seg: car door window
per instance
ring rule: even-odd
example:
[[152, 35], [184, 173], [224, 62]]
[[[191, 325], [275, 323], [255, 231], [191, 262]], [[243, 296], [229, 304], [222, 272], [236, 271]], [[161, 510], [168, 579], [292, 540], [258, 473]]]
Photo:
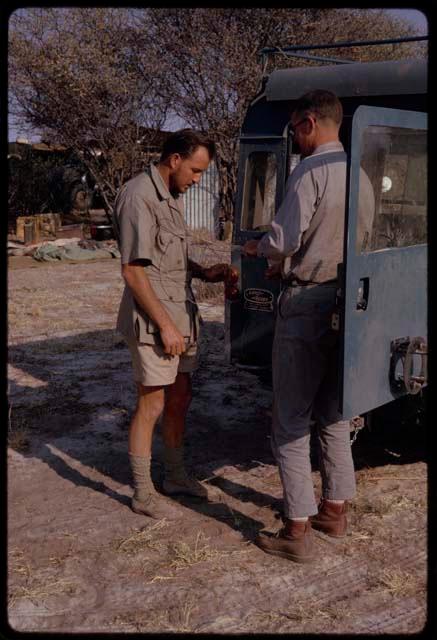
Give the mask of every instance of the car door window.
[[[375, 196], [375, 211], [369, 242], [364, 248], [357, 242], [358, 253], [368, 251], [375, 251], [392, 247], [403, 247], [426, 243], [427, 239], [426, 213], [427, 209], [427, 148], [426, 131], [388, 126], [372, 126], [365, 127], [363, 133], [360, 165], [371, 182]], [[360, 199], [365, 188], [365, 179], [360, 179]]]

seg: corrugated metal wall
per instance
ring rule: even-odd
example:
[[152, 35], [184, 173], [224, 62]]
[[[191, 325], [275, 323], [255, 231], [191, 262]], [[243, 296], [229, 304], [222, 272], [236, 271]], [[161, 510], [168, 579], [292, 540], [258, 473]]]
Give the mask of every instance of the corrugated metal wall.
[[211, 163], [208, 168], [202, 175], [199, 185], [192, 186], [183, 196], [184, 200], [185, 219], [189, 227], [193, 229], [205, 228], [213, 233], [217, 233], [219, 206], [219, 196], [218, 173], [215, 163]]

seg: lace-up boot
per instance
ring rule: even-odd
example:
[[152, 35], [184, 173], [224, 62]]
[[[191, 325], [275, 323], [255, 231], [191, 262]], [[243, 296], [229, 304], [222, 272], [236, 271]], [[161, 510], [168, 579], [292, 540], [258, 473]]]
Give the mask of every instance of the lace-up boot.
[[313, 528], [333, 537], [345, 537], [347, 530], [347, 519], [346, 515], [348, 508], [347, 502], [337, 503], [322, 498], [319, 504], [318, 512], [315, 516], [310, 516], [311, 524]]
[[315, 556], [314, 543], [311, 528], [311, 524], [309, 520], [303, 521], [284, 519], [285, 525], [274, 535], [269, 535], [264, 533], [260, 533], [255, 540], [254, 543], [267, 553], [283, 557], [298, 563], [307, 563], [313, 561]]

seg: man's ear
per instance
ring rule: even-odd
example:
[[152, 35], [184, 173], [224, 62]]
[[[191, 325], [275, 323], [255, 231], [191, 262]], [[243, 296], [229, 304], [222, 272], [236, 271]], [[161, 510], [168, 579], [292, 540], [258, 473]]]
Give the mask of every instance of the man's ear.
[[316, 126], [316, 118], [312, 115], [308, 115], [307, 117], [307, 121], [303, 124], [304, 128], [306, 125], [307, 129], [308, 134], [313, 132]]
[[170, 168], [173, 170], [177, 169], [181, 161], [181, 157], [180, 154], [176, 153], [173, 153], [169, 158], [169, 159]]

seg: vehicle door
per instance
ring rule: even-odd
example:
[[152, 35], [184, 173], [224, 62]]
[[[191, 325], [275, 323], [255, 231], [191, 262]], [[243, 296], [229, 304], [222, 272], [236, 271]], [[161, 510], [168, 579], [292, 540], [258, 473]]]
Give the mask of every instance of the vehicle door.
[[[354, 113], [352, 127], [346, 233], [345, 237], [344, 300], [342, 335], [342, 351], [341, 412], [346, 420], [383, 405], [408, 392], [416, 393], [426, 381], [427, 292], [427, 117], [425, 113], [361, 106]], [[364, 203], [369, 180], [373, 188], [375, 209], [370, 231], [366, 231], [366, 216], [373, 216]]]
[[232, 263], [240, 272], [239, 297], [236, 301], [226, 301], [226, 332], [229, 341], [227, 345], [229, 359], [248, 368], [266, 368], [271, 366], [271, 355], [277, 297], [279, 293], [279, 280], [269, 280], [264, 276], [268, 266], [266, 258], [256, 257], [248, 257], [242, 254], [241, 248], [248, 239], [259, 239], [270, 227], [270, 223], [282, 199], [286, 164], [286, 138], [278, 137], [259, 140], [252, 139], [241, 143], [237, 191], [234, 239], [232, 251]]

